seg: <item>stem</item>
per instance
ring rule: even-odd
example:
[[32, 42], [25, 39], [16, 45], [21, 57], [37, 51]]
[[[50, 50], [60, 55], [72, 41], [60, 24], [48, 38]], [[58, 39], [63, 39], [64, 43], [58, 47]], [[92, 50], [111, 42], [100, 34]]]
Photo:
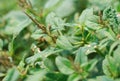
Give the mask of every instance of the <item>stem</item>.
[[32, 17], [32, 16], [27, 13], [28, 10], [31, 14], [32, 14], [36, 16], [38, 16], [32, 9], [32, 5], [30, 1], [28, 0], [28, 2], [25, 0], [19, 0], [20, 3], [19, 4], [23, 9], [24, 13], [36, 24], [38, 28], [40, 28], [43, 32], [44, 33], [51, 37], [52, 40], [55, 44], [56, 42], [56, 37], [51, 35], [50, 28], [50, 26], [47, 31], [47, 27], [45, 27], [42, 23], [41, 25], [37, 19]]
[[35, 24], [41, 29], [45, 32], [46, 32], [45, 26], [41, 24], [35, 19], [32, 18], [29, 14], [24, 11], [24, 12]]
[[99, 23], [104, 25], [104, 23], [102, 19], [102, 13], [99, 9], [98, 16], [99, 14]]

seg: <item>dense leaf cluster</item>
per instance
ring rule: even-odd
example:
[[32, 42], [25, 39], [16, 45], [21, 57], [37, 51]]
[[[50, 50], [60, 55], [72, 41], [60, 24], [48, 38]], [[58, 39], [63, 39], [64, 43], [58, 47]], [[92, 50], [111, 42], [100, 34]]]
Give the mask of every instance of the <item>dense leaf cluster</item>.
[[101, 1], [97, 0], [22, 0], [14, 1], [9, 3], [8, 0], [0, 1], [0, 11], [3, 13], [0, 13], [0, 80], [5, 81], [120, 81], [120, 60], [119, 62], [120, 56], [120, 0], [105, 0]]

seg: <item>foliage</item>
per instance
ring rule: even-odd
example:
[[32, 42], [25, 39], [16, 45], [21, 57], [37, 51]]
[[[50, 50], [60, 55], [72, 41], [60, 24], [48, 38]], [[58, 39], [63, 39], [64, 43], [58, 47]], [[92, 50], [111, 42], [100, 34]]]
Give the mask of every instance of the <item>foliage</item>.
[[[10, 3], [6, 0], [0, 0], [0, 11], [3, 13], [0, 13], [0, 80], [5, 81], [119, 81], [120, 79], [120, 48], [120, 0], [105, 0], [101, 1], [97, 0], [42, 0], [21, 0], [10, 2]], [[17, 4], [20, 7], [16, 7]]]

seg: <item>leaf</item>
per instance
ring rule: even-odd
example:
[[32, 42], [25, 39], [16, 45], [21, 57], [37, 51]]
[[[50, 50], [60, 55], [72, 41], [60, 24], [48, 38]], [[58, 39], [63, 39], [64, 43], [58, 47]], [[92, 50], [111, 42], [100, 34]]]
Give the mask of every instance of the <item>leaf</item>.
[[118, 63], [120, 67], [120, 60], [119, 62], [120, 56], [120, 44], [114, 52], [113, 50], [113, 58], [115, 59], [116, 63]]
[[[51, 11], [55, 12], [58, 16], [63, 17], [70, 15], [75, 11], [75, 6], [73, 5], [75, 5], [72, 0], [55, 0], [54, 2], [51, 0], [47, 1], [47, 2], [45, 6], [45, 10], [49, 12]], [[61, 13], [62, 11], [62, 15]], [[69, 5], [68, 6], [68, 4], [69, 4]], [[66, 7], [66, 5], [67, 5], [67, 6]]]
[[98, 62], [98, 60], [96, 59], [92, 59], [94, 60], [90, 60], [84, 67], [85, 70], [89, 72], [93, 70], [94, 70], [95, 67]]
[[92, 22], [88, 20], [85, 22], [85, 25], [90, 29], [95, 30], [99, 30], [101, 28], [100, 25], [94, 22]]
[[64, 49], [68, 50], [73, 48], [73, 47], [67, 38], [68, 37], [62, 36], [60, 36], [57, 40], [56, 42], [57, 46], [63, 49]]
[[95, 79], [90, 79], [87, 81], [116, 81], [114, 80], [113, 80], [110, 78], [106, 76], [99, 76]]
[[32, 64], [39, 60], [39, 61], [46, 58], [47, 57], [51, 55], [59, 52], [63, 50], [58, 50], [60, 49], [56, 50], [55, 48], [48, 48], [50, 47], [47, 48], [39, 53], [36, 54], [32, 56], [27, 58], [26, 61], [28, 64]]
[[105, 36], [114, 41], [115, 39], [110, 32], [105, 31], [103, 32]]
[[109, 54], [110, 56], [116, 46], [120, 44], [120, 41], [118, 41], [120, 40], [116, 41], [112, 44], [110, 48]]
[[18, 80], [20, 76], [20, 74], [16, 68], [13, 68], [9, 70], [7, 74], [3, 80], [4, 81], [18, 81]]
[[46, 77], [45, 81], [55, 81], [53, 80], [58, 81], [67, 81], [68, 76], [58, 72], [48, 72], [46, 75], [47, 79]]
[[38, 29], [33, 33], [32, 33], [31, 37], [36, 40], [40, 39], [40, 37], [45, 37], [46, 35], [47, 34], [43, 34], [42, 30], [38, 30]]
[[107, 31], [104, 29], [100, 29], [95, 32], [95, 33], [98, 39], [102, 39], [106, 37], [104, 33], [104, 31]]
[[96, 35], [100, 37], [101, 39], [106, 37], [109, 38], [109, 39], [114, 41], [115, 40], [114, 36], [111, 35], [111, 33], [104, 29], [101, 29], [96, 31]]
[[77, 52], [77, 53], [75, 57], [75, 63], [82, 65], [83, 64], [88, 62], [88, 57], [87, 59], [86, 51], [89, 50], [84, 47], [80, 47], [78, 51]]
[[49, 8], [53, 6], [59, 2], [59, 0], [55, 0], [54, 2], [51, 0], [47, 1], [47, 2], [44, 7], [47, 8]]
[[86, 55], [96, 52], [95, 49], [97, 46], [97, 44], [96, 43], [92, 43], [88, 45], [83, 46], [85, 47], [83, 48], [86, 49], [85, 55]]
[[119, 75], [120, 73], [120, 59], [119, 61], [120, 57], [120, 46], [119, 44], [117, 48], [113, 53], [113, 59], [114, 57], [118, 70]]
[[114, 80], [113, 80], [110, 78], [106, 76], [98, 76], [98, 77], [94, 79], [90, 79], [87, 81], [116, 81]]
[[5, 17], [5, 18], [8, 22], [8, 23], [5, 28], [5, 33], [9, 35], [15, 35], [16, 36], [17, 35], [26, 27], [31, 23], [31, 21], [25, 14], [20, 11], [12, 11], [8, 13]]
[[118, 76], [118, 72], [116, 63], [114, 59], [110, 56], [106, 56], [106, 57], [103, 61], [102, 67], [103, 65], [102, 69], [103, 67], [103, 71], [106, 75], [114, 78]]
[[53, 60], [52, 60], [48, 58], [47, 57], [44, 61], [44, 65], [47, 66], [45, 67], [52, 71], [54, 71], [56, 68], [54, 64]]
[[98, 22], [99, 21], [99, 17], [95, 15], [91, 14], [90, 18], [89, 16], [88, 18], [85, 22], [86, 27], [92, 30], [98, 30], [102, 27], [101, 26]]
[[73, 70], [71, 62], [67, 59], [63, 57], [59, 56], [55, 58], [57, 59], [55, 61], [58, 68], [61, 73], [68, 75], [74, 73], [74, 70]]
[[101, 76], [97, 77], [97, 80], [95, 81], [115, 81], [110, 78], [106, 76]]
[[73, 73], [75, 74], [73, 74], [69, 76], [67, 81], [79, 81], [81, 79], [81, 75], [77, 74]]
[[116, 32], [118, 32], [114, 30], [118, 27], [119, 23], [118, 25], [118, 19], [116, 14], [116, 10], [114, 9], [110, 6], [108, 6], [108, 7], [104, 9], [103, 14], [103, 20], [108, 21], [109, 25], [114, 28], [113, 31]]
[[98, 46], [100, 50], [105, 49], [105, 48], [108, 44], [109, 43], [109, 39], [107, 38], [103, 39], [102, 39], [99, 44]]
[[64, 30], [64, 22], [61, 18], [57, 17], [55, 13], [52, 12], [49, 14], [48, 15], [46, 18], [46, 22], [47, 26], [51, 26], [51, 30]]
[[111, 5], [111, 4], [113, 0], [108, 0], [110, 1], [106, 0], [102, 0], [102, 2], [101, 2], [98, 0], [89, 0], [89, 3], [91, 3], [91, 7], [94, 8], [95, 11], [102, 10], [103, 10], [110, 5]]
[[[63, 18], [64, 17], [71, 15], [72, 13], [75, 12], [76, 9], [75, 9], [75, 6], [74, 6], [75, 4], [73, 3], [73, 0], [58, 0], [62, 2], [62, 4], [60, 6], [57, 7], [57, 9], [55, 10], [55, 12], [57, 15]], [[62, 14], [61, 14], [62, 11]], [[62, 1], [63, 1], [63, 2]], [[68, 5], [69, 4], [69, 5]], [[66, 6], [67, 5], [67, 6]]]
[[45, 70], [40, 70], [36, 72], [32, 75], [28, 75], [28, 77], [24, 80], [27, 81], [43, 81], [45, 77], [45, 74], [48, 72]]
[[85, 9], [80, 16], [79, 19], [80, 24], [85, 24], [86, 21], [92, 16], [93, 16], [93, 9]]

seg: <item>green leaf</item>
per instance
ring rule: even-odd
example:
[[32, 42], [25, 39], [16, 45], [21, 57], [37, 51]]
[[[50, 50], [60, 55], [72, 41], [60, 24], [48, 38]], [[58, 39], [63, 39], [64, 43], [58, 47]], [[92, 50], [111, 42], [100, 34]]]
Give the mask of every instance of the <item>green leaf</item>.
[[84, 65], [84, 69], [89, 72], [93, 70], [94, 70], [95, 67], [98, 62], [98, 60], [96, 59], [92, 59], [94, 60], [90, 60], [87, 64]]
[[116, 32], [118, 31], [116, 30], [114, 29], [117, 29], [117, 28], [119, 24], [118, 23], [118, 19], [116, 14], [116, 10], [114, 9], [110, 6], [108, 6], [105, 10], [104, 8], [103, 15], [103, 20], [108, 21], [108, 23], [110, 26], [114, 28], [113, 31]]
[[120, 57], [120, 44], [115, 51], [113, 53], [113, 58], [114, 58], [117, 65], [119, 75], [120, 73], [120, 59], [119, 61]]
[[112, 77], [114, 78], [118, 76], [118, 72], [116, 63], [114, 59], [110, 56], [106, 56], [106, 57], [103, 61], [102, 67], [103, 65], [102, 69], [103, 67], [103, 71], [107, 76]]
[[103, 32], [105, 36], [114, 41], [115, 39], [110, 32], [105, 31]]
[[[48, 13], [49, 11], [54, 11], [58, 16], [60, 16], [60, 17], [65, 17], [65, 16], [71, 15], [75, 11], [75, 6], [74, 6], [75, 5], [72, 0], [56, 0], [54, 2], [52, 0], [48, 0], [47, 3], [45, 4], [45, 9]], [[62, 11], [62, 14], [61, 14]], [[68, 5], [69, 4], [69, 5]], [[67, 6], [66, 5], [67, 5]], [[66, 7], [65, 7], [66, 6]]]
[[59, 0], [55, 0], [54, 2], [51, 0], [47, 1], [47, 2], [44, 6], [45, 8], [49, 8], [54, 6], [55, 4], [59, 3]]
[[110, 5], [111, 5], [111, 4], [113, 0], [102, 0], [101, 2], [98, 0], [89, 0], [90, 4], [91, 2], [91, 7], [94, 8], [95, 11], [102, 10], [103, 10]]
[[74, 71], [71, 63], [70, 60], [67, 59], [63, 57], [58, 56], [57, 58], [56, 56], [56, 61], [55, 61], [58, 68], [61, 73], [68, 75], [74, 73]]
[[26, 27], [31, 23], [31, 21], [23, 12], [19, 11], [12, 11], [8, 13], [5, 17], [5, 18], [8, 22], [8, 23], [5, 28], [5, 33], [9, 35], [17, 35]]
[[103, 39], [102, 39], [99, 44], [98, 46], [100, 50], [105, 49], [109, 42], [109, 39], [107, 38]]
[[85, 24], [86, 21], [92, 16], [93, 16], [93, 9], [85, 9], [80, 16], [79, 19], [80, 24]]
[[113, 50], [113, 58], [115, 59], [116, 63], [118, 63], [120, 67], [120, 60], [119, 62], [120, 54], [120, 44], [114, 52]]
[[57, 51], [55, 48], [48, 48], [50, 47], [47, 48], [44, 50], [32, 56], [27, 58], [26, 61], [28, 64], [32, 64], [36, 62], [37, 61], [43, 60], [44, 59], [49, 56], [53, 54], [55, 54], [63, 50], [58, 49]]
[[86, 26], [90, 29], [95, 30], [99, 30], [101, 28], [100, 25], [94, 22], [88, 21], [88, 19], [85, 23]]
[[106, 76], [98, 76], [97, 78], [93, 79], [88, 79], [88, 81], [116, 81], [114, 80], [113, 80], [110, 78]]
[[89, 17], [88, 18], [85, 22], [86, 27], [93, 30], [98, 30], [102, 27], [101, 26], [98, 22], [99, 21], [99, 17], [95, 15], [90, 14], [92, 15]]
[[95, 81], [115, 81], [110, 78], [106, 76], [101, 76], [97, 77], [97, 80]]
[[64, 21], [59, 17], [57, 17], [55, 13], [52, 12], [49, 14], [48, 15], [46, 18], [46, 22], [47, 26], [51, 26], [51, 30], [64, 30]]
[[86, 53], [88, 49], [85, 47], [80, 47], [78, 51], [77, 52], [77, 53], [75, 57], [75, 63], [82, 65], [83, 64], [88, 62], [88, 59]]
[[108, 31], [105, 29], [101, 29], [96, 31], [96, 35], [100, 37], [98, 38], [102, 38], [101, 39], [106, 37], [109, 38], [109, 39], [114, 41], [115, 39], [113, 35], [112, 37], [112, 34]]
[[18, 81], [18, 80], [20, 76], [20, 74], [16, 68], [13, 68], [9, 70], [7, 74], [3, 80], [4, 81]]
[[114, 50], [114, 48], [120, 44], [120, 41], [118, 40], [116, 41], [112, 44], [110, 48], [109, 55], [111, 55], [111, 54]]
[[54, 71], [56, 68], [54, 63], [53, 60], [52, 60], [48, 58], [47, 57], [44, 61], [44, 65], [47, 66], [45, 67], [52, 71]]
[[46, 78], [45, 81], [55, 81], [53, 80], [58, 81], [67, 81], [68, 76], [58, 72], [49, 72], [46, 74]]
[[67, 81], [79, 81], [81, 79], [81, 75], [77, 74], [73, 73], [75, 74], [73, 74], [69, 76]]
[[[57, 15], [61, 17], [65, 17], [71, 15], [75, 10], [75, 5], [74, 7], [75, 3], [74, 5], [73, 0], [58, 0], [61, 1], [62, 4], [60, 6], [59, 5], [55, 11]], [[62, 11], [62, 15], [61, 13]], [[62, 1], [63, 1], [63, 2], [62, 3]], [[68, 6], [68, 4], [69, 4], [69, 5]], [[67, 5], [67, 6], [66, 7], [66, 5]]]
[[104, 33], [104, 31], [107, 31], [104, 29], [100, 29], [95, 32], [95, 33], [98, 39], [102, 39], [106, 37]]
[[32, 33], [31, 37], [36, 40], [40, 39], [40, 37], [45, 37], [46, 35], [47, 34], [43, 34], [42, 30], [38, 30], [38, 29], [33, 33]]
[[45, 74], [48, 72], [45, 70], [38, 70], [36, 73], [35, 71], [33, 75], [28, 75], [25, 81], [43, 81], [45, 77]]
[[63, 49], [64, 49], [68, 50], [73, 48], [73, 47], [67, 38], [68, 37], [62, 36], [60, 36], [57, 40], [56, 42], [57, 46]]

